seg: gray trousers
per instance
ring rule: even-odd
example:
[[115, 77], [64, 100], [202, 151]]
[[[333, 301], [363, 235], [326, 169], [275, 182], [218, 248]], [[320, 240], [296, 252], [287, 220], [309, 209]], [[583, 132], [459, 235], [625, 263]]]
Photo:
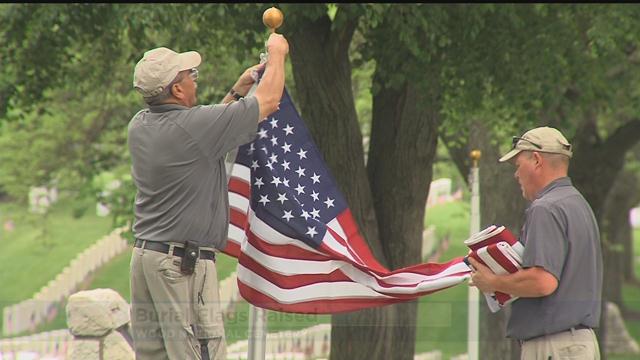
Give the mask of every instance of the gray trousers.
[[570, 330], [529, 340], [522, 343], [521, 356], [521, 360], [535, 360], [539, 359], [546, 360], [550, 359], [554, 360], [569, 359], [592, 360], [599, 360], [600, 356], [598, 343], [593, 329], [580, 329], [578, 330]]
[[194, 273], [190, 275], [183, 275], [180, 271], [181, 258], [173, 255], [173, 244], [168, 254], [146, 249], [134, 248], [130, 264], [131, 314], [132, 335], [137, 360], [157, 359], [194, 359], [201, 360], [224, 359], [226, 355], [225, 338], [222, 315], [220, 308], [218, 282], [215, 264], [212, 260], [198, 259]]

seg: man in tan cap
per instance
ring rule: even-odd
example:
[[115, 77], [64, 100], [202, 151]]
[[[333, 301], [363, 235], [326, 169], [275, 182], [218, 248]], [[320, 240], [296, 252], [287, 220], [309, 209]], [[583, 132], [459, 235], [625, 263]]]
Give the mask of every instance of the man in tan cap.
[[[133, 340], [137, 359], [224, 359], [226, 351], [215, 263], [215, 252], [226, 247], [229, 217], [225, 154], [239, 146], [254, 140], [259, 122], [277, 110], [284, 88], [285, 61], [289, 45], [283, 35], [271, 34], [267, 42], [268, 59], [265, 64], [253, 66], [244, 72], [219, 105], [197, 105], [197, 81], [201, 55], [194, 51], [179, 53], [164, 47], [147, 51], [135, 67], [133, 84], [148, 106], [133, 117], [128, 127], [128, 142], [132, 164], [132, 176], [137, 188], [135, 203], [135, 221], [132, 229], [136, 239], [131, 262], [130, 284]], [[254, 81], [253, 72], [263, 69], [264, 73], [253, 95], [246, 96]]]
[[556, 129], [548, 127], [538, 127], [527, 132], [522, 136], [513, 138], [511, 151], [500, 158], [500, 162], [510, 162], [516, 166], [515, 176], [521, 187], [523, 196], [531, 202], [525, 213], [525, 222], [520, 232], [519, 241], [523, 243], [525, 249], [522, 259], [522, 270], [508, 275], [495, 275], [490, 269], [474, 260], [468, 259], [475, 269], [469, 283], [484, 292], [500, 291], [519, 297], [512, 305], [511, 314], [507, 328], [507, 336], [519, 340], [522, 346], [521, 359], [559, 359], [563, 358], [600, 359], [599, 347], [593, 329], [598, 327], [600, 319], [602, 280], [602, 260], [598, 227], [592, 209], [567, 176], [572, 147], [565, 137]]

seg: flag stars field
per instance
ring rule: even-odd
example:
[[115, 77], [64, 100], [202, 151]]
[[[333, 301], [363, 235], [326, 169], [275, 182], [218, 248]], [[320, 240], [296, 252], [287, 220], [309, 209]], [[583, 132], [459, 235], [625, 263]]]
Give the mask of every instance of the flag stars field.
[[287, 135], [293, 135], [294, 133], [293, 131], [294, 127], [291, 127], [288, 123], [287, 126], [283, 129], [285, 133], [285, 137]]
[[307, 230], [306, 234], [313, 238], [314, 235], [318, 234], [315, 229], [315, 227], [307, 227], [308, 231]]
[[292, 215], [292, 211], [284, 211], [284, 215], [282, 217], [284, 220], [285, 218], [287, 222], [289, 222], [291, 218], [295, 217]]
[[286, 197], [286, 193], [278, 193], [279, 196], [277, 200], [278, 201], [282, 202], [280, 203], [283, 204], [284, 204], [284, 201], [290, 200]]
[[324, 203], [327, 205], [327, 208], [333, 207], [334, 206], [333, 201], [334, 203], [334, 199], [330, 199], [328, 196], [327, 199]]
[[264, 205], [262, 206], [267, 206], [265, 205], [271, 201], [269, 200], [267, 195], [260, 195], [260, 200], [258, 201]]

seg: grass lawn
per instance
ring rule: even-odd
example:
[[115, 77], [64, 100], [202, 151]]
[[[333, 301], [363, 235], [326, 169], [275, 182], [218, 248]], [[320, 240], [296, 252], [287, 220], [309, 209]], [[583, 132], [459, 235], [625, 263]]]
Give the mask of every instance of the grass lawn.
[[[40, 215], [29, 214], [26, 208], [14, 204], [0, 203], [0, 223], [2, 224], [11, 219], [15, 225], [15, 230], [8, 232], [4, 228], [0, 229], [0, 241], [3, 250], [0, 254], [0, 283], [2, 287], [0, 294], [0, 308], [22, 301], [31, 297], [50, 280], [63, 270], [78, 253], [87, 248], [111, 231], [111, 222], [110, 218], [97, 217], [90, 204], [84, 216], [77, 218], [72, 217], [73, 208], [78, 206], [78, 202], [72, 204], [71, 200], [61, 200], [51, 208], [49, 215], [45, 218]], [[41, 235], [46, 228], [46, 236]], [[0, 310], [0, 320], [3, 315]]]

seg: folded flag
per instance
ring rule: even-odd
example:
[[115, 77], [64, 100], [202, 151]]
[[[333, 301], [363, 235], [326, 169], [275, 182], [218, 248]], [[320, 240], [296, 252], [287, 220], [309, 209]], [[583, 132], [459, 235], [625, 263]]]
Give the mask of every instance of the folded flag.
[[[503, 226], [492, 225], [475, 234], [464, 242], [470, 249], [469, 256], [490, 268], [495, 274], [502, 275], [515, 272], [521, 269], [522, 257], [524, 249], [523, 245], [519, 242], [511, 232]], [[499, 291], [494, 293], [484, 293], [489, 307], [492, 312], [496, 312], [502, 307], [516, 300], [518, 298]]]
[[260, 124], [256, 139], [251, 143], [240, 147], [230, 172], [229, 191], [230, 218], [228, 244], [224, 252], [238, 258], [238, 284], [241, 296], [255, 306], [285, 312], [308, 313], [339, 313], [406, 301], [462, 283], [470, 277], [470, 270], [461, 257], [442, 264], [426, 263], [391, 271], [382, 266], [374, 257], [360, 233], [348, 206], [325, 164], [308, 131], [285, 89], [279, 109]]

